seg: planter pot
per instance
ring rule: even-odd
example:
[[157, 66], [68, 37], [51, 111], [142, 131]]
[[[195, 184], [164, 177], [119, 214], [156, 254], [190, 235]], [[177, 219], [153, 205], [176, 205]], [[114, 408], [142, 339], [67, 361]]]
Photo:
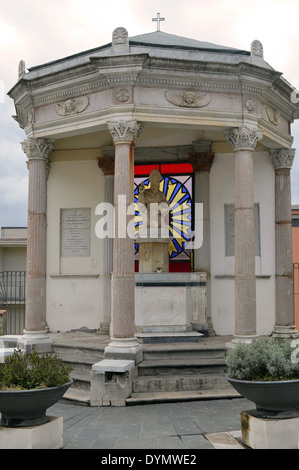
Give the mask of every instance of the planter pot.
[[250, 381], [234, 379], [230, 377], [226, 377], [229, 383], [245, 398], [255, 403], [256, 407], [255, 415], [258, 417], [279, 419], [297, 417], [299, 416], [299, 380], [273, 381]]
[[0, 407], [1, 417], [0, 426], [13, 427], [21, 427], [37, 425], [45, 423], [50, 420], [50, 416], [46, 416], [46, 410], [57, 402], [65, 393], [72, 383], [72, 380], [59, 386], [40, 389], [9, 391], [0, 391]]

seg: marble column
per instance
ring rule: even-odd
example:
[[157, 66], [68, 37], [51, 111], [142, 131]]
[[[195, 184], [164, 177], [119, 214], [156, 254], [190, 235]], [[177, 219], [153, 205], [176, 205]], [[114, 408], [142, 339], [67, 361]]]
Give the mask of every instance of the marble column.
[[295, 153], [295, 149], [277, 149], [270, 152], [275, 172], [275, 265], [276, 275], [275, 280], [276, 302], [276, 316], [273, 336], [283, 338], [295, 338], [299, 336], [295, 329], [294, 320], [293, 269], [292, 233], [291, 214], [291, 193], [290, 172], [293, 162]]
[[248, 340], [256, 335], [256, 289], [255, 266], [255, 241], [254, 218], [254, 191], [253, 168], [253, 152], [257, 142], [262, 139], [262, 132], [245, 127], [233, 128], [225, 133], [227, 139], [232, 146], [235, 154], [235, 340]]
[[[113, 239], [108, 237], [104, 238], [104, 257], [105, 255], [103, 278], [104, 309], [103, 320], [100, 325], [100, 332], [104, 334], [110, 334], [111, 310], [111, 276], [113, 269]], [[104, 191], [104, 201], [107, 203], [114, 204], [114, 157], [99, 157], [98, 162], [99, 168], [103, 171], [105, 184]]]
[[25, 325], [24, 333], [19, 342], [20, 349], [30, 350], [33, 346], [36, 351], [44, 352], [50, 350], [51, 346], [51, 342], [47, 335], [46, 314], [46, 213], [48, 158], [54, 146], [52, 142], [42, 138], [29, 138], [22, 143], [22, 147], [28, 159], [27, 163], [29, 172], [28, 201], [28, 228], [27, 251], [26, 284], [26, 302]]
[[[206, 330], [209, 336], [215, 336], [215, 332], [212, 324], [211, 311], [211, 262], [210, 239], [210, 172], [214, 159], [214, 153], [209, 151], [205, 152], [195, 152], [190, 155], [190, 163], [192, 164], [195, 174], [195, 190], [194, 199], [195, 203], [203, 203], [203, 245], [198, 249], [194, 249], [194, 271], [199, 272], [205, 272], [207, 275], [207, 301], [206, 324], [197, 326], [199, 330]], [[196, 328], [195, 324], [192, 328]], [[210, 149], [210, 144], [207, 145]]]
[[115, 149], [114, 205], [115, 213], [115, 234], [113, 248], [112, 300], [111, 335], [111, 342], [105, 350], [105, 357], [116, 358], [134, 359], [136, 363], [142, 361], [142, 349], [135, 337], [135, 279], [134, 256], [134, 240], [127, 234], [127, 223], [119, 220], [120, 215], [126, 214], [128, 208], [134, 201], [134, 145], [140, 131], [140, 125], [135, 121], [120, 121], [108, 122], [108, 128], [113, 138]]

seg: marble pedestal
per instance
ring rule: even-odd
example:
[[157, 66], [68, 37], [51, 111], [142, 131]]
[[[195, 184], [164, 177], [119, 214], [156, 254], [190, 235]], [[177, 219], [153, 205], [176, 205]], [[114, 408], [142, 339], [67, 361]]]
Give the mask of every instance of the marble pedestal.
[[0, 449], [12, 450], [19, 449], [61, 449], [63, 446], [63, 417], [56, 417], [52, 416], [49, 422], [36, 426], [31, 426], [20, 428], [0, 427]]
[[206, 325], [206, 273], [165, 273], [135, 273], [135, 323], [137, 332], [150, 333], [163, 333], [167, 332], [172, 333], [192, 331], [192, 323]]
[[254, 416], [254, 411], [245, 411], [241, 412], [242, 440], [244, 444], [253, 449], [298, 449], [299, 429], [299, 417], [284, 419], [265, 419]]

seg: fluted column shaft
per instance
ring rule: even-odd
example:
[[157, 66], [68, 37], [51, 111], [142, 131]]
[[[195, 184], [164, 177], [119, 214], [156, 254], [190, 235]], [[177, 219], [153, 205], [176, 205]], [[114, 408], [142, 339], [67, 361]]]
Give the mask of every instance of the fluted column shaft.
[[210, 152], [197, 152], [191, 155], [190, 162], [193, 167], [195, 175], [195, 203], [203, 203], [203, 245], [198, 249], [194, 250], [194, 270], [198, 272], [205, 272], [207, 275], [207, 301], [206, 326], [210, 336], [215, 335], [215, 332], [212, 324], [211, 311], [211, 260], [210, 237], [210, 172], [214, 159], [214, 153]]
[[235, 336], [252, 336], [256, 335], [256, 290], [255, 267], [255, 243], [254, 220], [254, 193], [253, 170], [253, 151], [258, 140], [262, 139], [262, 134], [258, 131], [244, 127], [230, 129], [225, 135], [234, 149], [235, 157]]
[[294, 306], [293, 283], [293, 262], [292, 239], [291, 208], [291, 193], [290, 172], [293, 162], [295, 153], [295, 149], [278, 149], [270, 152], [275, 172], [275, 267], [276, 275], [275, 279], [276, 301], [276, 316], [273, 336], [284, 337], [297, 337], [298, 335], [294, 325]]
[[30, 138], [22, 143], [22, 147], [28, 158], [29, 179], [28, 188], [28, 230], [27, 251], [26, 296], [26, 307], [25, 330], [29, 332], [46, 331], [46, 206], [48, 159], [50, 153], [53, 148], [53, 144], [45, 139], [36, 139]]
[[[113, 269], [113, 239], [107, 236], [104, 240], [104, 253], [105, 259], [103, 276], [104, 288], [104, 306], [103, 321], [100, 326], [100, 330], [105, 333], [109, 334], [110, 330], [111, 316], [111, 276]], [[100, 168], [104, 174], [105, 185], [104, 192], [104, 199], [106, 203], [114, 204], [114, 158], [110, 157], [102, 157], [97, 159]]]
[[[112, 298], [111, 339], [110, 348], [106, 348], [106, 357], [108, 352], [115, 357], [117, 357], [117, 350], [120, 354], [124, 353], [128, 356], [125, 350], [140, 348], [135, 338], [135, 280], [134, 257], [134, 240], [130, 238], [127, 232], [127, 224], [119, 223], [119, 217], [120, 213], [127, 214], [127, 210], [130, 204], [134, 203], [134, 145], [140, 130], [140, 125], [134, 121], [117, 121], [108, 123], [108, 128], [113, 138], [115, 149], [114, 203], [115, 215], [115, 232], [113, 250]], [[126, 343], [122, 340], [129, 340]], [[123, 347], [124, 343], [128, 346]]]

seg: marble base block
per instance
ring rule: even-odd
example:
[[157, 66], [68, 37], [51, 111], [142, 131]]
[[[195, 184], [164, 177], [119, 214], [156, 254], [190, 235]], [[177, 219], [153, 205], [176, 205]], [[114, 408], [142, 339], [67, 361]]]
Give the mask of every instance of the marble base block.
[[202, 324], [206, 323], [206, 273], [135, 273], [135, 324], [137, 328], [137, 332], [151, 333], [166, 332], [187, 332], [192, 330], [192, 323], [194, 322]]
[[20, 428], [0, 427], [0, 449], [5, 449], [9, 450], [16, 449], [61, 449], [63, 446], [63, 417], [51, 417], [49, 422], [36, 426], [31, 426]]
[[254, 416], [254, 410], [240, 412], [241, 414], [242, 440], [244, 444], [253, 449], [298, 449], [299, 427], [299, 417], [284, 419], [265, 419]]

